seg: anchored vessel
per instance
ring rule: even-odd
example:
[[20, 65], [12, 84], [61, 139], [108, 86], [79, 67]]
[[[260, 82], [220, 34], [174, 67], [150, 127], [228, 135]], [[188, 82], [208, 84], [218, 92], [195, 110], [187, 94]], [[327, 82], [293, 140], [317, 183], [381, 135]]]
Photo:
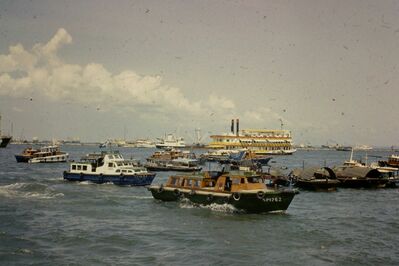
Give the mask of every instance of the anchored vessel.
[[301, 170], [299, 169], [294, 170], [291, 174], [294, 181], [294, 185], [298, 187], [306, 190], [323, 191], [332, 191], [336, 190], [340, 182], [337, 178], [333, 170], [327, 167], [312, 167]]
[[254, 129], [249, 129], [239, 130], [239, 121], [237, 118], [236, 123], [236, 131], [234, 135], [234, 120], [232, 120], [231, 129], [231, 133], [222, 135], [211, 135], [212, 142], [208, 146], [208, 148], [233, 150], [246, 148], [246, 149], [250, 150], [256, 154], [271, 155], [277, 155], [292, 154], [297, 150], [292, 147], [292, 139], [290, 131], [286, 130], [276, 130]]
[[1, 132], [0, 135], [0, 148], [5, 148], [10, 142], [12, 138], [13, 137], [9, 136], [1, 135]]
[[385, 166], [399, 168], [399, 155], [395, 155], [393, 154], [389, 156], [387, 161], [379, 161], [380, 166]]
[[12, 136], [6, 135], [2, 135], [1, 130], [1, 114], [0, 116], [0, 148], [5, 148], [10, 142], [12, 138]]
[[69, 154], [61, 151], [59, 146], [54, 145], [52, 146], [46, 146], [42, 147], [39, 149], [35, 149], [31, 147], [25, 148], [21, 154], [19, 154], [15, 155], [16, 161], [18, 162], [41, 163], [49, 163], [66, 162], [69, 156]]
[[186, 146], [183, 138], [179, 137], [176, 137], [172, 134], [168, 134], [163, 138], [157, 139], [160, 141], [154, 145], [157, 146], [155, 147], [164, 149], [167, 148], [183, 148]]
[[121, 154], [117, 151], [107, 152], [104, 151], [100, 153], [92, 153], [83, 157], [80, 162], [71, 162], [69, 171], [64, 171], [63, 175], [64, 179], [72, 181], [90, 181], [98, 184], [111, 182], [117, 185], [124, 185], [141, 186], [150, 185], [155, 176], [155, 173], [148, 172], [145, 168], [136, 166], [134, 161], [125, 160]]
[[148, 161], [145, 165], [146, 168], [151, 171], [173, 171], [188, 172], [192, 172], [199, 171], [203, 168], [199, 166], [198, 165], [198, 160], [194, 159], [186, 158], [179, 158], [168, 161]]
[[267, 188], [262, 178], [252, 172], [235, 171], [237, 172], [217, 173], [205, 172], [200, 174], [184, 175], [176, 175], [170, 176], [166, 184], [158, 185], [152, 185], [148, 188], [151, 192], [154, 198], [164, 201], [177, 201], [185, 198], [196, 204], [201, 204], [205, 205], [214, 204], [230, 204], [240, 210], [250, 213], [259, 213], [275, 211], [285, 211], [288, 207], [297, 192], [290, 189], [273, 189]]
[[257, 166], [258, 168], [264, 166], [268, 165], [268, 163], [273, 157], [262, 155], [257, 155], [249, 150], [245, 149], [243, 150], [220, 150], [212, 152], [208, 152], [200, 156], [200, 163], [204, 164], [207, 162], [217, 162], [221, 164], [230, 165], [231, 169], [238, 169], [241, 167], [252, 167]]
[[189, 172], [200, 171], [202, 167], [198, 166], [199, 161], [196, 158], [195, 154], [188, 151], [184, 151], [172, 149], [168, 150], [157, 151], [147, 159], [147, 163], [143, 166], [152, 171], [178, 171]]

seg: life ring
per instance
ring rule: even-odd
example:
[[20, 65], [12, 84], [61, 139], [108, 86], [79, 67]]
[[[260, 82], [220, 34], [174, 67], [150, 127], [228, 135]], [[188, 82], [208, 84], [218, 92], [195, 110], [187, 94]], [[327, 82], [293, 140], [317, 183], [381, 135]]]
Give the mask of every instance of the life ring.
[[265, 194], [263, 191], [258, 191], [257, 194], [257, 198], [261, 200], [264, 198]]
[[178, 189], [174, 189], [174, 195], [178, 197], [179, 197], [181, 193], [180, 192]]
[[214, 197], [212, 194], [208, 194], [206, 199], [208, 200], [206, 201], [212, 201]]
[[239, 201], [241, 196], [240, 193], [236, 192], [234, 193], [233, 194], [233, 198], [235, 201]]
[[162, 193], [164, 189], [163, 184], [161, 184], [157, 191], [159, 192], [157, 193]]

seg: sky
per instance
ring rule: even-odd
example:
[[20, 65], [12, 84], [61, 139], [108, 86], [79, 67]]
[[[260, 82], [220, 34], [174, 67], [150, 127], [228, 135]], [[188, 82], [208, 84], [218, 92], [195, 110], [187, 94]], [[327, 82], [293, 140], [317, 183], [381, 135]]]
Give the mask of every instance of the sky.
[[398, 98], [399, 94], [399, 2], [366, 0], [330, 1], [311, 0], [291, 1], [152, 1], [115, 1], [1, 0], [0, 5], [0, 109], [3, 133], [12, 133], [15, 138], [64, 139], [77, 137], [84, 141], [100, 141], [112, 138], [156, 138], [168, 133], [176, 133], [191, 142], [196, 128], [200, 128], [205, 141], [209, 135], [229, 132], [231, 119], [240, 118], [240, 128], [286, 129], [292, 132], [294, 143], [315, 145], [339, 143], [345, 145], [399, 146]]

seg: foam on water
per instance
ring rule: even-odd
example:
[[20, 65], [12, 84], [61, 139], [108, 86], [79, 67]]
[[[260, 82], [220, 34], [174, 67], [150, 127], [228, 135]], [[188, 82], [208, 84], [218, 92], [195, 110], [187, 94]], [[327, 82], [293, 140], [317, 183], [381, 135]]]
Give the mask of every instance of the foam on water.
[[11, 198], [26, 198], [47, 199], [51, 199], [59, 197], [63, 197], [65, 195], [62, 193], [57, 193], [51, 188], [46, 185], [42, 184], [34, 183], [20, 183], [16, 183], [7, 185], [0, 186], [0, 196]]
[[213, 211], [227, 213], [236, 213], [241, 212], [240, 210], [236, 209], [233, 205], [225, 203], [226, 204], [219, 204], [213, 203], [209, 205], [200, 205], [201, 208], [209, 209]]
[[208, 209], [212, 211], [226, 213], [237, 213], [241, 211], [237, 209], [233, 206], [233, 205], [225, 203], [226, 204], [221, 204], [213, 203], [208, 205], [196, 204], [187, 199], [182, 199], [180, 202], [180, 207], [183, 208], [187, 209], [196, 208]]

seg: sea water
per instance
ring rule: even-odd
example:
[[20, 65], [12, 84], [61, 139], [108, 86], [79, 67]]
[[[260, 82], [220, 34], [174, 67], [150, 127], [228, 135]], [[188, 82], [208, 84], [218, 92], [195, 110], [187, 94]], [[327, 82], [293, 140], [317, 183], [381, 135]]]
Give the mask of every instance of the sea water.
[[[68, 164], [34, 164], [16, 163], [14, 155], [24, 150], [24, 145], [10, 145], [5, 149], [0, 149], [0, 265], [7, 265], [399, 265], [399, 189], [340, 189], [336, 192], [301, 192], [294, 199], [286, 212], [267, 214], [245, 214], [228, 205], [195, 206], [187, 202], [161, 202], [153, 199], [150, 192], [142, 187], [121, 187], [110, 184], [99, 185], [88, 182], [70, 182], [62, 180], [62, 172], [68, 169]], [[301, 166], [334, 166], [349, 158], [349, 152], [321, 150], [317, 151], [299, 151], [290, 156], [275, 156], [270, 164], [284, 173]], [[62, 150], [70, 153], [70, 159], [77, 160], [86, 153], [98, 151], [95, 146], [63, 146]], [[121, 153], [127, 158], [133, 157], [144, 161], [155, 149], [120, 148]], [[164, 183], [170, 173], [158, 173], [153, 182]], [[390, 151], [371, 151], [369, 155], [388, 156]], [[364, 152], [354, 156], [365, 156]]]

